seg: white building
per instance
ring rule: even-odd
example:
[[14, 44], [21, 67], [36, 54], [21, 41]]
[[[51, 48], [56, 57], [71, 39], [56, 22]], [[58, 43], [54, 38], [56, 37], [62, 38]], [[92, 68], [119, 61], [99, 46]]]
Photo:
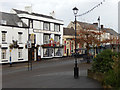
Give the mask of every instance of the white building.
[[35, 60], [39, 60], [41, 58], [45, 58], [62, 57], [63, 55], [62, 51], [63, 49], [62, 43], [63, 31], [63, 21], [61, 20], [56, 19], [52, 16], [43, 15], [41, 14], [33, 13], [31, 7], [29, 7], [25, 8], [25, 11], [24, 11], [13, 9], [12, 8], [12, 13], [17, 14], [21, 19], [29, 28], [29, 35], [32, 42], [32, 45], [31, 54], [28, 55], [32, 55], [32, 59]]
[[[33, 13], [31, 7], [25, 7], [25, 11], [18, 10], [14, 9], [11, 10], [11, 13], [6, 13], [0, 12], [0, 63], [6, 63], [10, 62], [10, 55], [12, 58], [12, 62], [15, 62], [32, 60], [37, 61], [35, 60], [40, 60], [40, 58], [47, 58], [62, 57], [63, 55], [63, 47], [62, 43], [63, 31], [63, 21], [61, 20], [56, 19], [52, 16], [43, 15], [41, 14]], [[30, 40], [32, 44], [30, 45], [33, 46], [29, 49], [27, 49], [27, 41]]]
[[10, 57], [11, 55], [11, 60], [12, 62], [16, 62], [27, 61], [28, 59], [28, 49], [26, 48], [25, 47], [26, 44], [28, 39], [28, 29], [26, 25], [26, 24], [23, 23], [22, 20], [20, 20], [18, 16], [15, 14], [0, 12], [0, 63], [6, 63], [10, 62]]

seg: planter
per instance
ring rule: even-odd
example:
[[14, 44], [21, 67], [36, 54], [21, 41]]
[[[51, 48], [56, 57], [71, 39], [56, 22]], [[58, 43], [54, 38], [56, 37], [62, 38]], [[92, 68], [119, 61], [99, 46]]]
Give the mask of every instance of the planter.
[[[96, 73], [89, 69], [88, 70], [88, 77], [94, 79], [98, 81], [102, 84], [103, 84], [104, 77], [103, 73], [98, 72], [100, 73], [96, 72], [98, 73]], [[112, 89], [113, 87], [109, 85], [108, 86], [104, 85], [103, 86], [104, 90]]]
[[88, 77], [96, 80], [102, 83], [103, 81], [104, 76], [103, 73], [97, 73], [99, 72], [96, 73], [91, 70], [88, 69]]

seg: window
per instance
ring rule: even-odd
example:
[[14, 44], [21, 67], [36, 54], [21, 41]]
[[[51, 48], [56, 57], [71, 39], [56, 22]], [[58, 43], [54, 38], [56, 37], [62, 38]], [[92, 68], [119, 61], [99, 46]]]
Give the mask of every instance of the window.
[[55, 35], [54, 39], [55, 37], [54, 41], [56, 42], [56, 46], [59, 46], [60, 44], [60, 36], [59, 35]]
[[59, 35], [55, 35], [54, 40], [55, 42], [59, 42], [60, 40], [60, 36]]
[[43, 27], [44, 30], [50, 30], [50, 23], [48, 23], [44, 22]]
[[6, 33], [2, 33], [2, 41], [5, 42], [6, 40]]
[[21, 43], [22, 43], [22, 32], [18, 32], [18, 42]]
[[2, 49], [1, 55], [1, 59], [6, 59], [6, 49]]
[[22, 49], [18, 49], [18, 58], [22, 58]]
[[56, 32], [60, 31], [60, 25], [56, 24], [54, 26], [54, 31], [58, 31]]
[[53, 48], [44, 48], [43, 56], [46, 57], [52, 57], [53, 55]]
[[50, 35], [48, 34], [44, 34], [43, 40], [44, 38], [43, 43], [45, 44], [49, 44]]
[[62, 56], [62, 49], [58, 48], [55, 48], [55, 56]]
[[34, 19], [33, 24], [33, 28], [38, 30], [41, 29], [41, 22], [39, 21], [35, 21]]
[[6, 34], [7, 32], [6, 31], [2, 31], [2, 42], [6, 42]]
[[17, 25], [20, 27], [22, 27], [22, 22], [17, 22]]
[[2, 20], [0, 21], [2, 25], [3, 24], [6, 25], [7, 23], [7, 21], [6, 20]]
[[45, 48], [47, 49], [44, 49], [43, 56], [45, 57], [49, 57], [49, 49]]
[[71, 47], [71, 51], [73, 54], [73, 50], [74, 44], [72, 41]]

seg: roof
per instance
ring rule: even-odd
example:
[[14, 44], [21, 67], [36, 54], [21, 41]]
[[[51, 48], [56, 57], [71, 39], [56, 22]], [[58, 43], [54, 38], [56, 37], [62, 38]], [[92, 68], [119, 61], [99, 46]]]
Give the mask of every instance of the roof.
[[84, 29], [89, 30], [98, 30], [98, 27], [96, 25], [88, 23], [82, 22], [77, 21], [80, 26]]
[[24, 14], [22, 13], [27, 14], [37, 16], [48, 18], [53, 19], [55, 19], [51, 16], [44, 15], [42, 14], [35, 13], [31, 12], [33, 13], [29, 13], [26, 11], [18, 10], [16, 9], [12, 9], [18, 14]]
[[75, 30], [72, 28], [63, 28], [63, 35], [69, 35], [74, 36], [75, 34]]
[[112, 35], [116, 35], [117, 37], [118, 33], [117, 32], [110, 28], [103, 28], [102, 30], [106, 32], [111, 34]]
[[28, 26], [24, 23], [22, 21], [16, 14], [7, 13], [3, 12], [0, 12], [0, 18], [1, 16], [0, 21], [1, 26], [2, 24], [2, 20], [5, 20], [6, 21], [6, 25], [15, 26], [19, 27], [18, 26], [18, 23], [21, 22], [22, 23], [22, 27], [26, 27]]

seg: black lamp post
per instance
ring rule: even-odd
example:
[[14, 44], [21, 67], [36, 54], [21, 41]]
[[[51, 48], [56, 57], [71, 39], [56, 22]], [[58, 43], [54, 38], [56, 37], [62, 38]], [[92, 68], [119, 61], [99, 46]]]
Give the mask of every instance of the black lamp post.
[[77, 66], [77, 58], [76, 45], [76, 18], [78, 11], [78, 10], [75, 6], [73, 9], [73, 12], [75, 16], [75, 62], [74, 73], [74, 77], [76, 80], [79, 76], [79, 68]]
[[[100, 16], [98, 17], [99, 29], [99, 44], [100, 42]], [[99, 47], [99, 54], [100, 52], [100, 43], [98, 47]]]

